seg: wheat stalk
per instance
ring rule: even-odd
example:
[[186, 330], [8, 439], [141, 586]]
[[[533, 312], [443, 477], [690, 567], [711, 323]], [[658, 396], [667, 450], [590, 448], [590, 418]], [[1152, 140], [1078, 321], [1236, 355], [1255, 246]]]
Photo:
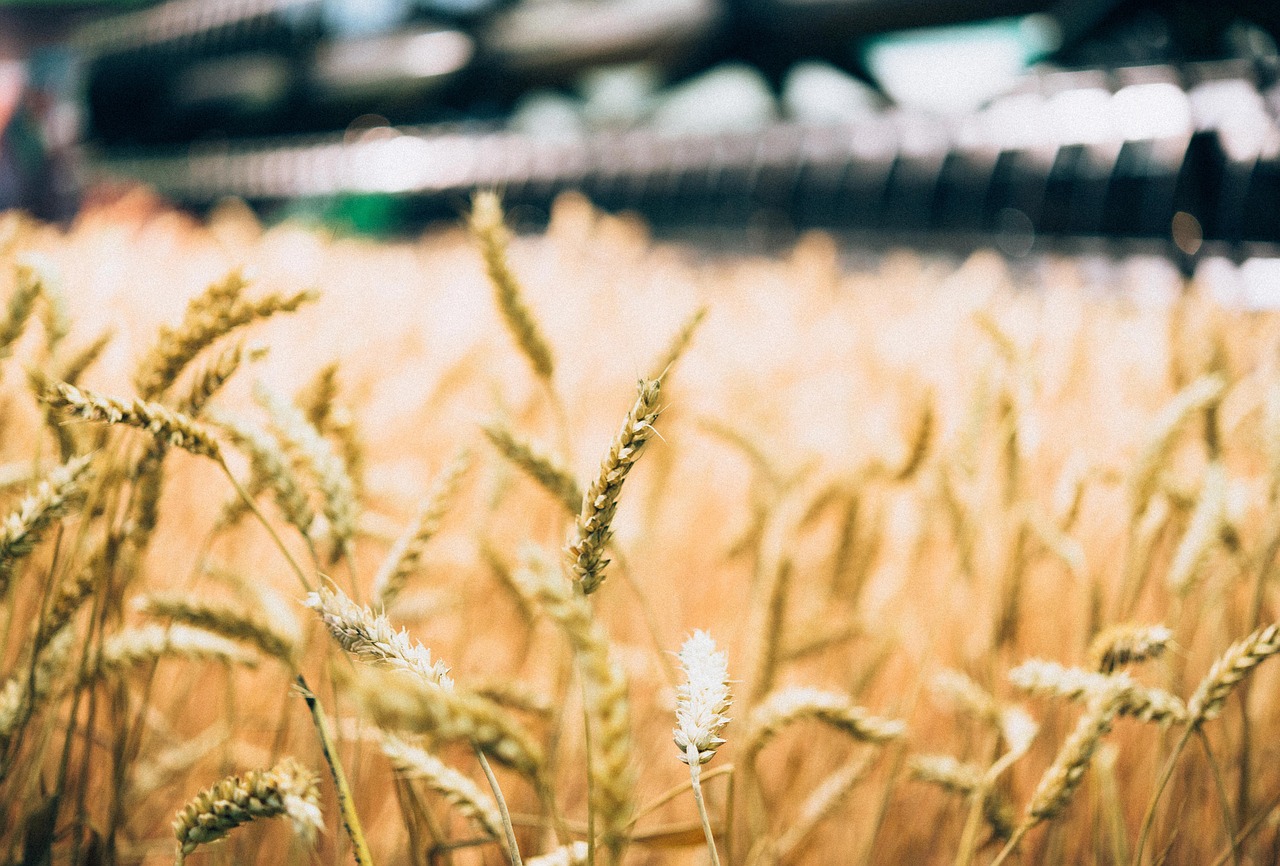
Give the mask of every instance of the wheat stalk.
[[515, 580], [530, 595], [536, 598], [546, 612], [561, 628], [574, 653], [582, 680], [586, 713], [590, 721], [591, 752], [588, 759], [589, 795], [592, 812], [601, 823], [601, 835], [615, 862], [620, 858], [626, 845], [629, 823], [634, 810], [634, 771], [632, 765], [631, 724], [627, 677], [611, 653], [607, 634], [593, 615], [590, 604], [581, 592], [552, 572], [547, 563], [532, 549], [526, 549], [522, 568], [515, 574]]
[[172, 826], [178, 845], [177, 864], [181, 864], [198, 846], [222, 839], [232, 830], [252, 821], [282, 816], [288, 818], [296, 834], [310, 843], [323, 828], [323, 817], [320, 809], [319, 776], [291, 758], [287, 758], [268, 770], [255, 770], [226, 778], [200, 793], [178, 812]]

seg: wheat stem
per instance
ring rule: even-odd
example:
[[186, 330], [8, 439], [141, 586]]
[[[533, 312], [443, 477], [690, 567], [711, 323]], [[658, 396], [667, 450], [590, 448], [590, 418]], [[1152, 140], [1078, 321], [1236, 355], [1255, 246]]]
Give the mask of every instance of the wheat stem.
[[317, 698], [307, 685], [303, 676], [299, 674], [296, 679], [296, 684], [310, 711], [316, 728], [323, 754], [333, 776], [343, 823], [353, 844], [353, 853], [358, 866], [373, 866], [373, 862], [354, 803], [353, 796], [325, 718]]
[[506, 853], [512, 866], [523, 866], [509, 811], [496, 777], [481, 747], [473, 742], [472, 747], [494, 795], [495, 801], [502, 819], [502, 827], [504, 832]]

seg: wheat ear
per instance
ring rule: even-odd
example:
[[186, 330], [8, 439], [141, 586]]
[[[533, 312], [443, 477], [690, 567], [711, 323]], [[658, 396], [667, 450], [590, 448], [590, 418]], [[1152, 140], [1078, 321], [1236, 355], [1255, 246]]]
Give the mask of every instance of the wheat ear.
[[1214, 460], [1209, 463], [1205, 473], [1204, 481], [1186, 530], [1176, 550], [1166, 578], [1170, 591], [1179, 596], [1184, 596], [1191, 590], [1209, 555], [1218, 544], [1228, 524], [1226, 501], [1227, 491], [1227, 479], [1221, 461]]
[[200, 793], [177, 814], [172, 826], [178, 843], [177, 863], [181, 864], [198, 846], [224, 838], [231, 830], [255, 820], [283, 816], [290, 820], [295, 832], [309, 844], [324, 827], [320, 807], [319, 776], [289, 757], [270, 769], [251, 771], [242, 775], [231, 776]]
[[258, 662], [257, 656], [233, 641], [205, 630], [179, 625], [167, 627], [153, 624], [123, 630], [108, 637], [103, 642], [101, 651], [92, 661], [81, 681], [87, 682], [124, 673], [127, 669], [169, 657], [201, 661], [215, 661], [255, 668]]
[[996, 726], [1001, 722], [1001, 710], [999, 704], [989, 692], [966, 674], [952, 669], [944, 669], [931, 678], [930, 687], [934, 694], [952, 704], [957, 710], [974, 719]]
[[[315, 513], [292, 465], [277, 441], [265, 431], [243, 420], [219, 414], [212, 419], [235, 446], [248, 455], [252, 475], [249, 487], [251, 494], [269, 489], [286, 520], [309, 542]], [[235, 522], [248, 508], [245, 502], [237, 497], [224, 506], [218, 521], [218, 526], [228, 526]]]
[[1160, 657], [1167, 648], [1173, 637], [1171, 630], [1163, 625], [1141, 625], [1129, 623], [1121, 623], [1107, 628], [1094, 637], [1087, 652], [1088, 666], [1103, 673], [1111, 673], [1120, 667]]
[[137, 399], [127, 400], [105, 396], [58, 382], [46, 397], [50, 405], [82, 419], [105, 424], [121, 424], [149, 432], [161, 441], [194, 454], [221, 461], [221, 451], [218, 443], [207, 429], [188, 416], [156, 403]]
[[199, 372], [193, 379], [185, 394], [176, 404], [178, 410], [193, 417], [199, 416], [209, 401], [238, 370], [245, 355], [243, 345], [234, 345], [222, 351], [215, 360]]
[[301, 411], [259, 384], [255, 389], [255, 398], [270, 416], [272, 430], [278, 438], [285, 454], [297, 465], [304, 466], [314, 479], [321, 493], [324, 514], [329, 524], [328, 531], [332, 544], [331, 561], [335, 561], [348, 551], [357, 526], [357, 509], [354, 484], [343, 459], [310, 423]]
[[495, 839], [501, 839], [504, 835], [502, 818], [494, 801], [467, 777], [446, 765], [432, 754], [393, 735], [385, 735], [380, 743], [382, 751], [398, 774], [406, 778], [423, 780], [427, 786], [439, 794], [461, 815], [475, 822], [482, 830]]
[[1111, 694], [1115, 714], [1130, 716], [1146, 722], [1164, 722], [1183, 723], [1188, 720], [1188, 710], [1181, 700], [1165, 690], [1141, 686], [1124, 673], [1104, 674], [1080, 668], [1066, 667], [1053, 662], [1033, 659], [1011, 670], [1008, 678], [1018, 688], [1033, 694], [1050, 695], [1077, 701], [1094, 701]]
[[725, 742], [721, 734], [729, 720], [724, 714], [731, 702], [728, 678], [727, 656], [718, 650], [714, 641], [707, 632], [697, 630], [683, 645], [679, 655], [687, 680], [678, 687], [674, 741], [680, 752], [679, 759], [689, 765], [692, 788], [713, 866], [719, 866], [719, 858], [701, 787], [700, 766], [711, 760], [719, 746]]
[[537, 376], [545, 381], [550, 381], [554, 371], [552, 352], [536, 320], [524, 300], [522, 290], [506, 259], [509, 237], [499, 196], [493, 191], [480, 191], [473, 196], [469, 227], [480, 249], [499, 309], [509, 330]]
[[659, 379], [665, 382], [669, 382], [670, 372], [684, 354], [708, 312], [708, 307], [703, 306], [696, 309], [673, 336], [662, 354], [657, 358], [652, 367], [653, 373], [652, 378]]
[[1280, 625], [1272, 624], [1256, 631], [1244, 639], [1232, 645], [1212, 666], [1187, 703], [1191, 719], [1194, 724], [1216, 718], [1224, 707], [1227, 699], [1238, 684], [1261, 662], [1280, 652]]
[[430, 650], [410, 638], [405, 629], [396, 630], [384, 614], [375, 614], [368, 608], [357, 604], [340, 591], [323, 585], [306, 597], [304, 604], [317, 612], [333, 637], [346, 652], [363, 661], [409, 672], [425, 683], [445, 688], [453, 688], [448, 668], [441, 660], [433, 660]]
[[856, 740], [873, 744], [881, 744], [902, 737], [907, 729], [901, 721], [877, 718], [854, 704], [847, 695], [806, 687], [788, 687], [767, 696], [751, 713], [743, 751], [751, 761], [777, 733], [791, 724], [806, 719], [814, 719], [842, 732]]
[[603, 582], [608, 561], [602, 557], [612, 534], [611, 525], [623, 483], [646, 444], [656, 431], [653, 425], [661, 411], [658, 405], [660, 386], [657, 380], [641, 380], [638, 384], [638, 396], [601, 464], [599, 472], [584, 496], [576, 524], [576, 531], [566, 550], [568, 566], [573, 579], [578, 582], [584, 595], [594, 592]]
[[1110, 690], [1093, 697], [1071, 733], [1063, 743], [1053, 761], [1041, 778], [1028, 805], [1026, 817], [1017, 827], [991, 866], [1000, 866], [1015, 850], [1025, 834], [1040, 823], [1056, 818], [1068, 805], [1101, 742], [1103, 736], [1109, 732], [1127, 687], [1118, 680]]
[[205, 601], [185, 594], [167, 593], [147, 595], [137, 600], [135, 606], [139, 611], [150, 616], [169, 619], [252, 645], [268, 656], [278, 659], [291, 667], [295, 664], [297, 647], [292, 639], [250, 613], [235, 606], [223, 603]]
[[607, 633], [593, 615], [591, 606], [583, 594], [559, 575], [532, 549], [526, 549], [522, 568], [514, 576], [528, 594], [538, 599], [544, 610], [558, 625], [572, 648], [583, 683], [584, 703], [588, 719], [591, 744], [588, 757], [589, 797], [591, 812], [600, 822], [603, 841], [615, 861], [620, 859], [627, 843], [630, 820], [635, 810], [629, 691], [626, 675], [611, 653]]
[[1189, 418], [1199, 411], [1203, 411], [1220, 400], [1226, 388], [1226, 381], [1219, 375], [1208, 375], [1200, 378], [1185, 387], [1161, 410], [1154, 423], [1146, 444], [1136, 460], [1130, 479], [1130, 496], [1132, 513], [1135, 520], [1141, 515], [1157, 488], [1159, 475], [1167, 460], [1179, 433]]
[[190, 302], [181, 324], [177, 328], [163, 327], [156, 343], [143, 358], [134, 377], [135, 386], [143, 400], [155, 400], [168, 390], [186, 367], [201, 351], [232, 331], [281, 312], [292, 312], [319, 297], [314, 291], [304, 291], [289, 295], [272, 294], [257, 300], [245, 300], [241, 296], [246, 284], [239, 272], [233, 272], [224, 279], [214, 283]]
[[[66, 661], [71, 649], [74, 633], [72, 629], [61, 629], [45, 642], [44, 646], [38, 649], [34, 665], [27, 671], [11, 676], [0, 687], [0, 751], [5, 746], [19, 727], [28, 719], [43, 700], [52, 692], [58, 677], [66, 671]], [[4, 761], [0, 758], [0, 771]]]
[[511, 714], [494, 703], [473, 693], [441, 686], [407, 674], [402, 670], [363, 670], [351, 685], [362, 708], [385, 731], [401, 731], [430, 736], [441, 741], [469, 742], [501, 763], [514, 769], [536, 782], [540, 781], [545, 760], [542, 749]]
[[32, 552], [44, 533], [55, 520], [66, 512], [73, 498], [81, 489], [81, 480], [89, 466], [91, 458], [84, 455], [53, 470], [21, 502], [18, 509], [6, 516], [0, 527], [0, 597], [4, 596], [18, 564]]
[[427, 543], [437, 532], [456, 495], [462, 479], [471, 463], [471, 452], [463, 448], [455, 455], [438, 476], [413, 522], [399, 538], [385, 558], [373, 580], [372, 597], [375, 606], [390, 607], [403, 589], [409, 577], [417, 567]]
[[513, 431], [497, 421], [483, 427], [486, 437], [505, 458], [521, 469], [565, 507], [570, 514], [577, 515], [582, 509], [583, 495], [577, 480], [556, 459], [534, 444], [518, 437]]
[[42, 289], [42, 282], [34, 268], [20, 265], [17, 269], [17, 286], [10, 298], [3, 320], [0, 320], [0, 358], [8, 355], [13, 344], [20, 338]]

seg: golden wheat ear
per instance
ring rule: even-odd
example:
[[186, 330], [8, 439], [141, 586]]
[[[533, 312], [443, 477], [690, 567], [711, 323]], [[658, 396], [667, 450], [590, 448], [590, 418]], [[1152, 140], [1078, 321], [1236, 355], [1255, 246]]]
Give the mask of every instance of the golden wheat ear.
[[288, 818], [298, 836], [310, 843], [323, 828], [323, 817], [320, 809], [319, 776], [293, 759], [287, 758], [271, 768], [228, 777], [197, 795], [177, 815], [172, 825], [178, 844], [177, 864], [182, 864], [187, 856], [201, 845], [220, 840], [236, 828], [256, 820], [278, 817]]

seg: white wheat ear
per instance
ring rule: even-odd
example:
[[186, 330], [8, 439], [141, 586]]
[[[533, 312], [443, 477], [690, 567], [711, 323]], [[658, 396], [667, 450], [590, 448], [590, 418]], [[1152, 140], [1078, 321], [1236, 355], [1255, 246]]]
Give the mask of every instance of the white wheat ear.
[[731, 702], [726, 654], [717, 650], [715, 642], [706, 631], [697, 630], [684, 644], [679, 656], [688, 681], [678, 688], [676, 715], [677, 725], [674, 731], [675, 744], [682, 752], [679, 759], [690, 767], [691, 785], [713, 866], [719, 866], [719, 859], [701, 787], [700, 767], [711, 759], [724, 740], [720, 735], [729, 720], [724, 714]]
[[719, 734], [730, 720], [724, 713], [731, 704], [726, 653], [717, 650], [715, 642], [707, 632], [698, 629], [684, 644], [679, 656], [688, 681], [678, 687], [676, 715], [677, 725], [674, 731], [674, 742], [681, 751], [680, 760], [689, 763], [692, 758], [688, 750], [691, 745], [698, 764], [706, 764], [725, 741]]

